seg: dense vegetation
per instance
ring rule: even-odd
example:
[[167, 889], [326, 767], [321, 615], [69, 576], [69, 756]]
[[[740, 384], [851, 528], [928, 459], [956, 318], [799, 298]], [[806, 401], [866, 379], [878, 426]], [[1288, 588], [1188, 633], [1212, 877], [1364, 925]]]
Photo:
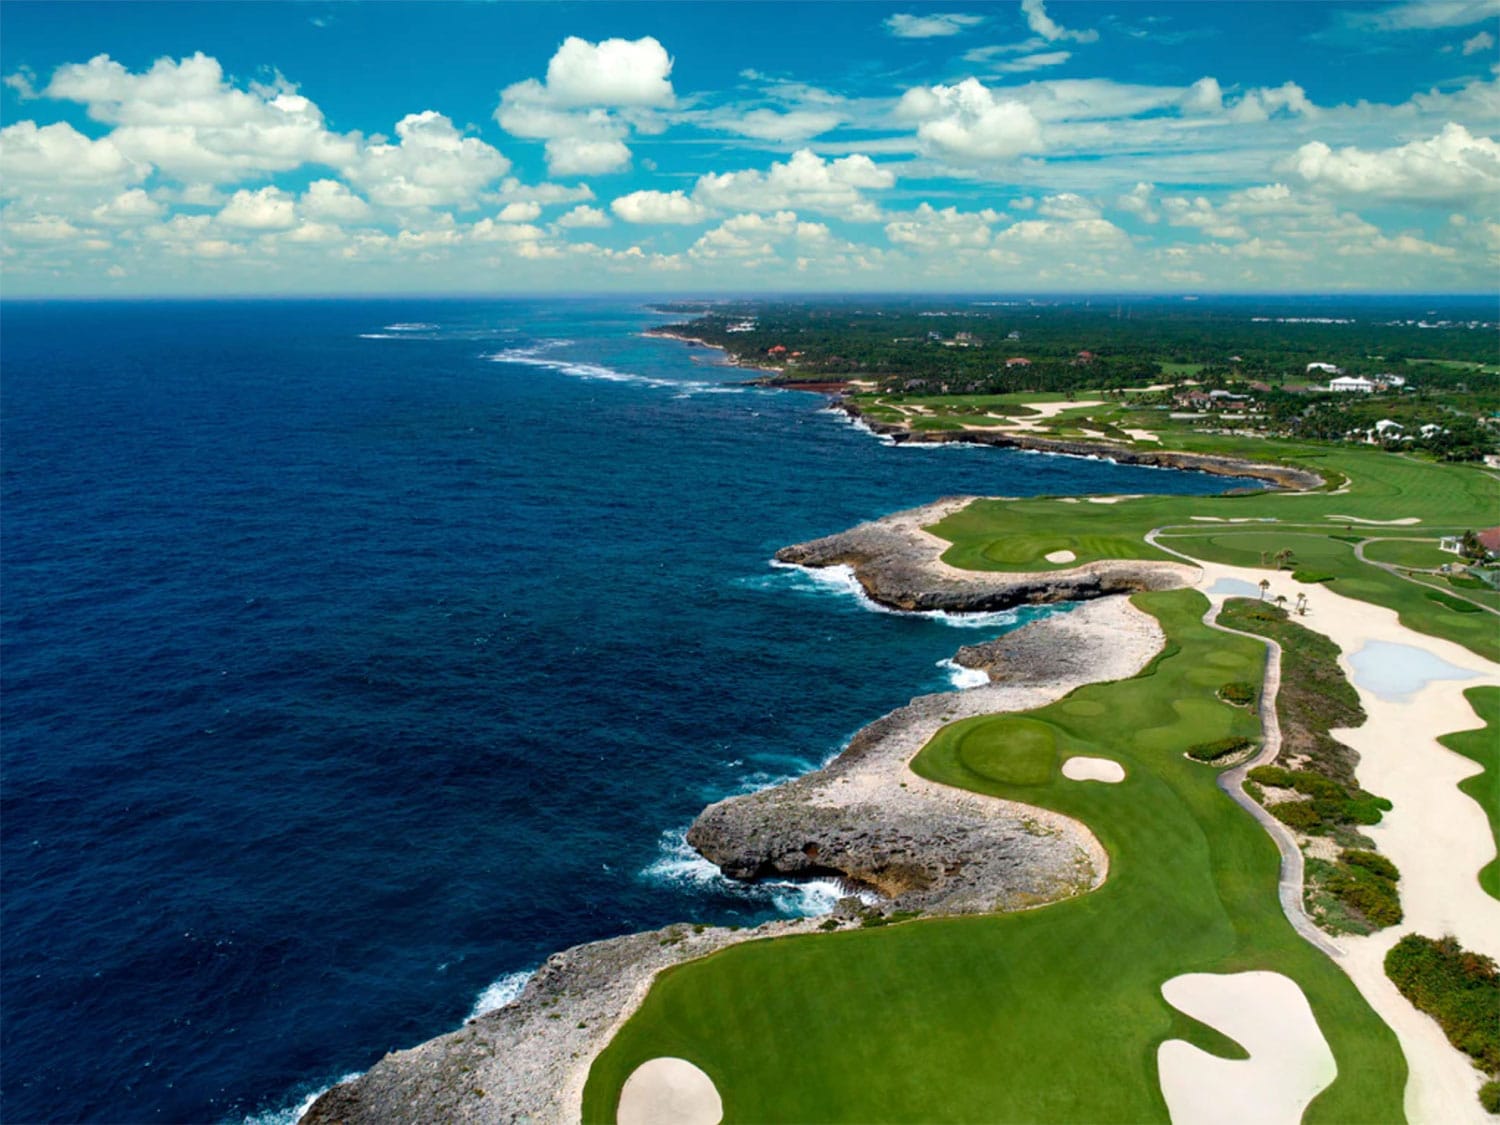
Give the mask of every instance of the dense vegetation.
[[[1362, 726], [1366, 717], [1354, 689], [1337, 663], [1339, 648], [1332, 641], [1293, 622], [1283, 608], [1250, 599], [1228, 599], [1217, 619], [1221, 624], [1275, 640], [1282, 649], [1282, 683], [1276, 699], [1282, 734], [1282, 760], [1295, 768], [1267, 764], [1248, 771], [1252, 794], [1263, 800], [1271, 814], [1303, 836], [1329, 836], [1341, 849], [1335, 861], [1308, 856], [1304, 892], [1308, 913], [1330, 932], [1368, 933], [1402, 920], [1397, 884], [1400, 875], [1390, 861], [1369, 850], [1357, 827], [1378, 823], [1390, 803], [1360, 788], [1355, 781], [1356, 753], [1332, 737], [1330, 729]], [[1284, 795], [1267, 801], [1266, 789], [1279, 790]]]
[[1451, 935], [1436, 940], [1412, 933], [1402, 938], [1388, 953], [1384, 962], [1387, 975], [1412, 1005], [1436, 1019], [1452, 1044], [1473, 1059], [1475, 1066], [1491, 1077], [1479, 1093], [1486, 1112], [1500, 1112], [1500, 1041], [1500, 970], [1491, 958], [1465, 950]]
[[[1345, 440], [1387, 419], [1403, 426], [1381, 436], [1394, 448], [1421, 448], [1446, 459], [1476, 459], [1496, 449], [1495, 417], [1500, 410], [1500, 348], [1491, 307], [1452, 308], [1441, 321], [1406, 303], [1376, 302], [1330, 303], [1310, 314], [1306, 301], [1293, 305], [1270, 300], [1111, 299], [1103, 301], [922, 301], [725, 302], [711, 306], [665, 306], [662, 311], [698, 313], [693, 319], [666, 326], [666, 330], [723, 347], [742, 363], [770, 369], [772, 382], [860, 379], [874, 383], [881, 395], [991, 395], [1035, 391], [1074, 393], [1191, 380], [1203, 390], [1226, 390], [1246, 398], [1234, 426], [1301, 440]], [[1329, 364], [1353, 375], [1398, 375], [1406, 384], [1391, 394], [1318, 394], [1308, 386], [1324, 383], [1329, 374], [1308, 364]], [[1171, 403], [1171, 393], [1137, 400], [1145, 406]]]

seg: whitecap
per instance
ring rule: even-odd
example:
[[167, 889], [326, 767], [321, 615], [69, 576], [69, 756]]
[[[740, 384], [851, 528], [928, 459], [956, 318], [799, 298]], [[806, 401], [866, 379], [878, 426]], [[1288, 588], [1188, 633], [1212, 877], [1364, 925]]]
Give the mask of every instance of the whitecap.
[[534, 974], [534, 970], [523, 970], [503, 975], [489, 985], [479, 994], [466, 1020], [471, 1021], [508, 1005], [516, 1000], [521, 994], [526, 984]]
[[488, 361], [532, 366], [587, 380], [626, 383], [657, 387], [684, 387], [683, 382], [679, 381], [625, 372], [600, 364], [547, 357], [538, 353], [565, 344], [569, 341], [549, 341], [544, 344], [526, 348], [509, 349], [484, 356]]
[[861, 607], [872, 612], [930, 619], [956, 628], [1003, 628], [1017, 623], [1020, 618], [1015, 610], [960, 612], [942, 610], [908, 611], [885, 606], [871, 598], [860, 583], [852, 566], [840, 564], [823, 567], [810, 567], [773, 559], [769, 565], [777, 571], [798, 573], [806, 581], [802, 583], [804, 589], [828, 591], [854, 596]]
[[950, 659], [945, 659], [937, 662], [937, 666], [947, 670], [950, 681], [957, 690], [964, 690], [987, 685], [990, 681], [988, 673], [981, 669], [974, 669], [963, 666]]
[[831, 913], [840, 898], [853, 894], [868, 905], [875, 905], [881, 900], [871, 892], [852, 892], [837, 879], [825, 878], [808, 880], [770, 879], [747, 883], [729, 878], [687, 843], [685, 828], [662, 833], [659, 858], [642, 870], [641, 876], [653, 882], [668, 884], [688, 893], [724, 895], [735, 897], [753, 905], [770, 906], [782, 915], [794, 917], [815, 917]]
[[403, 332], [426, 331], [437, 329], [437, 324], [422, 322], [400, 322], [383, 326], [385, 331], [394, 332]]
[[295, 1103], [279, 1108], [246, 1115], [242, 1120], [242, 1125], [295, 1125], [310, 1109], [315, 1101], [335, 1085], [352, 1081], [361, 1076], [361, 1072], [351, 1072], [328, 1084], [301, 1095]]

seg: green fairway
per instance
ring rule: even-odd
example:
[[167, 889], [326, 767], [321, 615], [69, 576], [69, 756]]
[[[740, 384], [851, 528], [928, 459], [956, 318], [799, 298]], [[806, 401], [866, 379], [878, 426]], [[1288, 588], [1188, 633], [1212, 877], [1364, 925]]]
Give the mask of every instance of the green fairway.
[[[976, 502], [929, 528], [954, 545], [942, 557], [952, 565], [977, 570], [1020, 572], [1056, 569], [1044, 556], [1058, 550], [1072, 550], [1080, 563], [1109, 559], [1167, 559], [1144, 539], [1152, 528], [1167, 528], [1162, 544], [1206, 560], [1251, 567], [1272, 566], [1279, 551], [1290, 550], [1302, 570], [1333, 577], [1337, 593], [1394, 609], [1408, 627], [1459, 643], [1491, 660], [1500, 660], [1500, 631], [1490, 616], [1444, 590], [1425, 588], [1357, 559], [1352, 544], [1366, 537], [1399, 532], [1355, 521], [1415, 517], [1423, 522], [1399, 530], [1400, 536], [1437, 536], [1500, 521], [1500, 484], [1493, 475], [1470, 466], [1429, 462], [1367, 449], [1340, 449], [1312, 458], [1305, 447], [1287, 447], [1311, 466], [1349, 482], [1347, 492], [1261, 493], [1230, 496], [1133, 498], [1109, 505], [1052, 498]], [[1265, 454], [1284, 452], [1272, 442], [1246, 442]]]
[[1373, 561], [1392, 564], [1405, 567], [1432, 569], [1458, 561], [1457, 555], [1439, 550], [1436, 539], [1417, 541], [1406, 539], [1378, 539], [1367, 542], [1364, 549], [1366, 557]]
[[[1459, 789], [1477, 801], [1488, 817], [1492, 833], [1500, 848], [1500, 687], [1482, 686], [1468, 689], [1463, 693], [1484, 726], [1447, 735], [1439, 739], [1444, 746], [1474, 760], [1484, 767], [1484, 771], [1459, 783]], [[1483, 889], [1493, 897], [1500, 899], [1500, 855], [1479, 871], [1479, 880]]]
[[[1225, 682], [1259, 682], [1265, 655], [1260, 643], [1210, 630], [1200, 620], [1208, 602], [1190, 590], [1136, 596], [1135, 603], [1159, 618], [1170, 641], [1153, 665], [1132, 680], [1085, 686], [1059, 702], [1024, 715], [981, 716], [945, 727], [916, 757], [914, 770], [937, 781], [1056, 810], [1088, 823], [1110, 855], [1110, 875], [1100, 890], [1038, 909], [1005, 915], [921, 920], [898, 926], [750, 943], [669, 970], [593, 1066], [585, 1093], [584, 1120], [611, 1121], [621, 1084], [639, 1063], [661, 1054], [688, 1058], [712, 1076], [724, 1100], [726, 1121], [813, 1121], [1138, 1122], [1167, 1120], [1155, 1068], [1156, 1048], [1166, 1038], [1181, 1037], [1224, 1057], [1244, 1057], [1225, 1037], [1171, 1009], [1160, 996], [1161, 984], [1180, 973], [1265, 969], [1285, 973], [1302, 987], [1337, 1058], [1339, 1078], [1308, 1109], [1307, 1121], [1400, 1121], [1406, 1067], [1395, 1039], [1337, 967], [1296, 935], [1277, 905], [1278, 855], [1264, 831], [1216, 786], [1217, 770], [1184, 758], [1188, 745], [1232, 735], [1258, 737], [1255, 714], [1217, 700]], [[1073, 752], [1113, 758], [1128, 772], [1121, 784], [1068, 781], [1057, 768]]]

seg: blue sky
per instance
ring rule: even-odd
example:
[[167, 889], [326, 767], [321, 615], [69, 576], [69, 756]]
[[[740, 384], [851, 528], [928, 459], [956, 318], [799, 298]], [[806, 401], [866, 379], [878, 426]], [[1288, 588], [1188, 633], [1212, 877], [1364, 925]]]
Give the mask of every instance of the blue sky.
[[5, 3], [0, 22], [0, 283], [6, 296], [272, 293], [969, 289], [1016, 291], [1492, 291], [1500, 274], [1500, 0], [1423, 0], [1409, 4], [1010, 1], [996, 4], [752, 3]]

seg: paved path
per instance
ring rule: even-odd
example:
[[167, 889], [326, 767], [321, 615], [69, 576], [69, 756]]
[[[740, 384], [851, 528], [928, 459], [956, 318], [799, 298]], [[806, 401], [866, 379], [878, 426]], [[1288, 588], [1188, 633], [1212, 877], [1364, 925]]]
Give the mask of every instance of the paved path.
[[[1401, 579], [1429, 589], [1437, 588], [1413, 578], [1396, 565], [1369, 559], [1365, 554], [1365, 546], [1371, 542], [1382, 542], [1390, 539], [1402, 541], [1424, 541], [1406, 537], [1379, 537], [1365, 540], [1355, 545], [1354, 550], [1357, 559], [1365, 564], [1377, 567]], [[1453, 590], [1440, 590], [1440, 592], [1468, 603], [1483, 611], [1500, 616], [1500, 610], [1473, 600]], [[1435, 569], [1409, 568], [1403, 570], [1415, 570], [1423, 573], [1434, 574], [1438, 573]]]
[[[1304, 856], [1291, 831], [1245, 791], [1244, 784], [1249, 771], [1256, 766], [1273, 762], [1280, 754], [1282, 739], [1276, 705], [1281, 681], [1281, 646], [1269, 638], [1220, 625], [1215, 620], [1220, 606], [1210, 598], [1210, 606], [1203, 618], [1204, 624], [1217, 631], [1248, 638], [1266, 646], [1267, 652], [1264, 678], [1258, 706], [1263, 738], [1262, 750], [1251, 760], [1221, 772], [1217, 780], [1219, 787], [1252, 816], [1266, 831], [1278, 848], [1281, 859], [1278, 894], [1283, 911], [1297, 933], [1331, 958], [1338, 960], [1343, 954], [1315, 924], [1306, 912], [1303, 900], [1304, 884]], [[1147, 534], [1144, 539], [1154, 547], [1196, 564], [1196, 560], [1157, 541], [1158, 527]]]

